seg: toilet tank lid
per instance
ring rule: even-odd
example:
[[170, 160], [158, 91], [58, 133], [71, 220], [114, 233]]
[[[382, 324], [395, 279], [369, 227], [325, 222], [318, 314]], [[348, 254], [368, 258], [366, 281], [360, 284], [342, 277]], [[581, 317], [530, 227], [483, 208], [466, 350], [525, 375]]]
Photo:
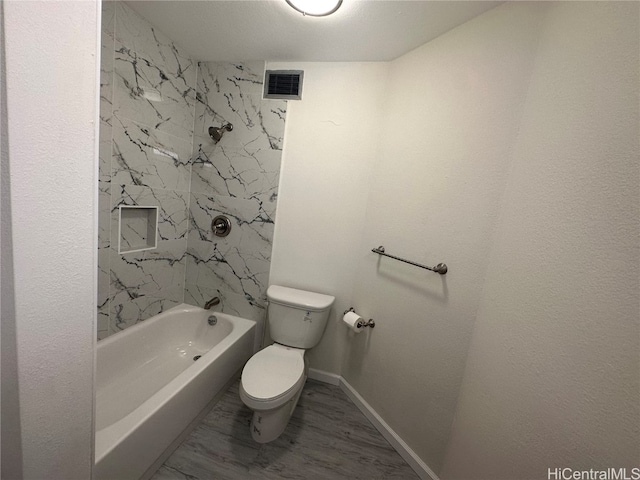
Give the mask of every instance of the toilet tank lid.
[[271, 302], [283, 305], [294, 307], [311, 311], [322, 311], [328, 309], [333, 303], [336, 297], [328, 295], [275, 285], [271, 285], [267, 291], [267, 297]]

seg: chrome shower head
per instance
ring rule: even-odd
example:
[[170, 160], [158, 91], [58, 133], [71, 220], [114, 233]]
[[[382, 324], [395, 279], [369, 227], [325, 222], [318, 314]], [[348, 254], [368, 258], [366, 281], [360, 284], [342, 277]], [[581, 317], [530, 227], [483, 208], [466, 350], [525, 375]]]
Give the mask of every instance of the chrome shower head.
[[225, 131], [232, 131], [234, 126], [230, 123], [227, 124], [217, 128], [212, 126], [208, 128], [208, 132], [210, 136], [216, 144], [220, 141]]

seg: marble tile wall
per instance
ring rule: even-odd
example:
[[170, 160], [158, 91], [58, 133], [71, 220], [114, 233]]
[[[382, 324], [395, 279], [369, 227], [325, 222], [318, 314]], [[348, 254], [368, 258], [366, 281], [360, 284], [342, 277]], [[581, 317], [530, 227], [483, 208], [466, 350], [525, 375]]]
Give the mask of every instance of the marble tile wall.
[[109, 323], [109, 310], [110, 270], [109, 266], [110, 246], [110, 234], [111, 174], [110, 170], [112, 146], [113, 90], [114, 37], [115, 25], [115, 4], [111, 2], [102, 2], [101, 64], [100, 81], [100, 105], [98, 203], [99, 214], [98, 223], [98, 297], [97, 301], [98, 317], [98, 339], [108, 336], [110, 332]]
[[[195, 105], [196, 63], [177, 45], [122, 2], [103, 2], [101, 85], [101, 111], [99, 185], [98, 335], [100, 339], [183, 302], [189, 210], [189, 193]], [[158, 206], [158, 245], [156, 249], [122, 254], [118, 253], [118, 217], [120, 205]]]
[[[196, 63], [177, 45], [122, 2], [103, 2], [101, 86], [99, 192], [98, 308], [98, 339], [103, 338], [183, 302], [201, 306], [214, 295], [222, 298], [222, 311], [257, 320], [263, 325], [273, 236], [287, 101], [262, 99], [264, 62], [228, 63]], [[155, 249], [119, 254], [119, 210], [121, 205], [158, 206], [158, 245]], [[232, 221], [232, 231], [226, 238], [214, 237], [210, 227], [212, 219], [219, 214], [227, 215]], [[215, 145], [207, 133], [209, 127], [229, 122], [235, 127]]]
[[[190, 204], [190, 223], [188, 239], [185, 286], [185, 302], [200, 306], [215, 295], [221, 298], [223, 311], [257, 320], [263, 325], [269, 274], [287, 101], [262, 99], [264, 62], [227, 63], [199, 62], [198, 67], [194, 135], [194, 152], [192, 160]], [[232, 222], [232, 232], [226, 237], [214, 237], [211, 232], [211, 221], [218, 214], [225, 214]], [[207, 132], [209, 125], [218, 127], [227, 122], [233, 123], [233, 131], [226, 132], [217, 146], [209, 137]]]

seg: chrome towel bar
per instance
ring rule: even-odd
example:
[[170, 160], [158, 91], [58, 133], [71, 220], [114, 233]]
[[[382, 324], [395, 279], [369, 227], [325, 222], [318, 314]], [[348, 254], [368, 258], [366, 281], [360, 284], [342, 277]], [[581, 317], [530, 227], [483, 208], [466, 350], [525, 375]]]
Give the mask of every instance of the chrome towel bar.
[[387, 257], [406, 263], [428, 270], [438, 273], [442, 275], [446, 274], [448, 270], [447, 264], [441, 263], [437, 264], [435, 267], [431, 267], [424, 265], [405, 259], [386, 253], [383, 246], [378, 246], [380, 247], [372, 249], [372, 252]]

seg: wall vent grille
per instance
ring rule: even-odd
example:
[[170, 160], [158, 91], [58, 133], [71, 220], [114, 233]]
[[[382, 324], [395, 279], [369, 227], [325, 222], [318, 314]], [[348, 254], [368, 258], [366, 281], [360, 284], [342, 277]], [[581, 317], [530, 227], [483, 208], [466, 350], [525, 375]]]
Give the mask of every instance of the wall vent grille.
[[303, 71], [299, 70], [267, 70], [265, 75], [264, 92], [264, 98], [295, 100], [301, 100], [302, 96], [302, 91]]

